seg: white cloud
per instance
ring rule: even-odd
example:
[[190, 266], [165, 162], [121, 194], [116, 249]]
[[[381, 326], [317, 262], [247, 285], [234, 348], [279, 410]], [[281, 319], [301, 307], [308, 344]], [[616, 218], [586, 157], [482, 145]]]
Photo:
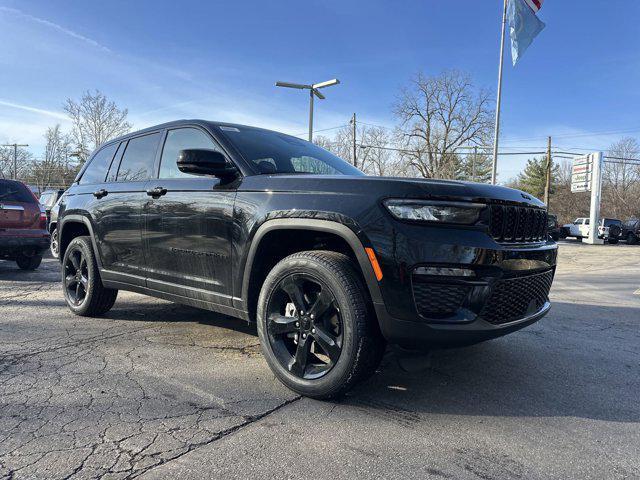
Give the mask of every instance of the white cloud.
[[6, 13], [12, 15], [43, 25], [60, 33], [78, 40], [106, 52], [112, 52], [109, 48], [92, 39], [78, 33], [53, 22], [25, 13], [18, 9], [0, 6], [0, 12]]
[[68, 121], [68, 117], [63, 113], [45, 109], [9, 102], [4, 100], [0, 100], [0, 106], [8, 107], [49, 117], [55, 118], [62, 121]]

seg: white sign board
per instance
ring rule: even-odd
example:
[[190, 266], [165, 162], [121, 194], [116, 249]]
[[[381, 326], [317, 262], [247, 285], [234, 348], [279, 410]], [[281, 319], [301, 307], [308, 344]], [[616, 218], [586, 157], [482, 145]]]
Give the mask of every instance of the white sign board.
[[591, 192], [589, 227], [589, 232], [588, 237], [583, 238], [583, 242], [591, 244], [600, 244], [604, 243], [603, 239], [598, 238], [598, 233], [597, 228], [599, 221], [600, 200], [602, 179], [602, 152], [597, 152], [574, 159], [572, 167], [571, 188], [571, 192]]
[[592, 154], [576, 158], [573, 161], [571, 183], [571, 191], [574, 193], [591, 191], [593, 164]]

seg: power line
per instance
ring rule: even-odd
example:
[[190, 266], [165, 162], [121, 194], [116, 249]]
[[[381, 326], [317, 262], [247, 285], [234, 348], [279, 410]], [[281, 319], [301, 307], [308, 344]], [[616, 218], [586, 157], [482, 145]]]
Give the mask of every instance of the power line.
[[[392, 147], [377, 146], [371, 145], [366, 145], [360, 144], [359, 147], [362, 148], [371, 148], [394, 151], [409, 153], [427, 154], [442, 155], [444, 152], [432, 151], [427, 151], [415, 150], [403, 149]], [[529, 152], [500, 152], [499, 155], [534, 155], [547, 154], [547, 151], [533, 151]], [[444, 153], [454, 154], [456, 149], [472, 149], [475, 147], [469, 146], [463, 146], [457, 147], [451, 152], [446, 152]]]
[[[577, 138], [591, 136], [597, 136], [617, 134], [625, 133], [629, 133], [640, 132], [640, 127], [633, 127], [635, 128], [617, 130], [605, 131], [594, 132], [575, 134], [562, 134], [553, 136], [554, 139], [561, 138]], [[538, 137], [517, 138], [515, 139], [503, 140], [503, 142], [507, 142], [511, 143], [521, 141], [544, 139], [547, 137], [545, 136], [540, 136]]]
[[[314, 130], [314, 133], [320, 132], [333, 130], [337, 129], [342, 128], [348, 125], [349, 124], [344, 124], [346, 125], [342, 125], [333, 127], [326, 128], [324, 129]], [[295, 136], [308, 135], [308, 132], [301, 132], [303, 133], [291, 134], [289, 135]]]

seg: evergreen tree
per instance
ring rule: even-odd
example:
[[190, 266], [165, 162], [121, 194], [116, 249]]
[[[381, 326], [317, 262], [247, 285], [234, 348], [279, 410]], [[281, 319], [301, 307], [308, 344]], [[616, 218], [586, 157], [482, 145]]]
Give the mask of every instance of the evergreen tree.
[[492, 157], [484, 153], [475, 153], [472, 152], [465, 155], [465, 157], [460, 161], [459, 174], [459, 180], [471, 181], [481, 183], [489, 183], [491, 179], [492, 167]]
[[[546, 173], [547, 157], [535, 158], [527, 160], [527, 164], [523, 172], [518, 175], [517, 184], [518, 188], [527, 192], [540, 199], [544, 197], [545, 186], [546, 182]], [[557, 184], [557, 179], [560, 173], [559, 166], [552, 161], [551, 170], [551, 175], [550, 194], [554, 194]]]

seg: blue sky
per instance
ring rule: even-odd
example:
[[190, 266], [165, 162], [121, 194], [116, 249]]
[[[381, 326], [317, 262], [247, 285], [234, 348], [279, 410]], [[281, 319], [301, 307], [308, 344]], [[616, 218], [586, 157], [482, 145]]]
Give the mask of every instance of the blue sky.
[[[61, 106], [67, 97], [78, 98], [85, 89], [99, 89], [127, 109], [136, 129], [177, 118], [203, 118], [251, 124], [300, 135], [306, 131], [307, 99], [303, 92], [274, 88], [274, 81], [317, 82], [336, 77], [343, 83], [326, 90], [327, 99], [316, 106], [316, 129], [325, 129], [345, 124], [354, 111], [363, 122], [393, 126], [392, 107], [399, 90], [418, 70], [432, 75], [450, 67], [469, 72], [479, 85], [495, 90], [502, 0], [304, 1], [108, 1], [0, 1], [0, 141], [28, 142], [39, 153], [45, 127], [59, 123], [69, 128]], [[514, 69], [507, 63], [504, 80], [502, 145], [509, 148], [544, 148], [547, 134], [555, 135], [554, 144], [565, 148], [601, 149], [623, 135], [640, 136], [640, 2], [628, 0], [547, 0], [538, 16], [548, 25]], [[521, 158], [502, 157], [498, 174], [503, 181], [517, 174], [525, 160]]]

